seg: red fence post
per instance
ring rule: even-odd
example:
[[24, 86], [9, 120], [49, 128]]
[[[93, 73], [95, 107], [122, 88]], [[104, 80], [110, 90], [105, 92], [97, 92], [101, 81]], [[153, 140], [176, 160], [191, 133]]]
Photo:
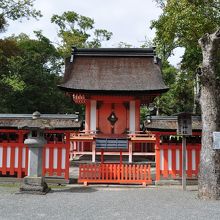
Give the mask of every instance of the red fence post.
[[[61, 164], [62, 160], [62, 148], [63, 144], [57, 144], [57, 175], [60, 176], [61, 176], [62, 172], [61, 166], [62, 168], [62, 162]], [[68, 158], [69, 159], [67, 156], [66, 160]]]
[[14, 164], [15, 166], [15, 145], [14, 144], [10, 144], [11, 149], [10, 160], [10, 175], [14, 175], [15, 168]]
[[53, 174], [53, 165], [54, 157], [53, 159], [54, 155], [54, 148], [50, 146], [48, 146], [49, 152], [49, 176], [52, 176]]
[[176, 154], [177, 146], [175, 145], [173, 146], [172, 147], [172, 151], [171, 149], [172, 153], [172, 172], [171, 172], [174, 179], [176, 176]]
[[159, 181], [160, 179], [160, 135], [158, 134], [156, 134], [156, 142], [155, 146], [156, 154], [156, 181]]
[[23, 140], [23, 133], [20, 129], [18, 132], [18, 170], [17, 177], [20, 178], [22, 177], [22, 156]]
[[70, 132], [66, 132], [66, 156], [65, 161], [66, 159], [65, 166], [65, 179], [68, 180], [69, 178], [69, 160], [70, 146]]
[[168, 172], [169, 174], [168, 169], [168, 159], [169, 161], [168, 155], [168, 151], [169, 145], [165, 145], [167, 146], [163, 148], [163, 152], [164, 162], [164, 168], [163, 175], [166, 179], [168, 176]]
[[187, 168], [186, 172], [188, 177], [192, 177], [192, 146], [193, 148], [192, 144], [188, 144], [186, 148], [187, 152]]
[[7, 171], [7, 145], [3, 144], [2, 147], [3, 147], [3, 151], [2, 166], [2, 174], [5, 175]]

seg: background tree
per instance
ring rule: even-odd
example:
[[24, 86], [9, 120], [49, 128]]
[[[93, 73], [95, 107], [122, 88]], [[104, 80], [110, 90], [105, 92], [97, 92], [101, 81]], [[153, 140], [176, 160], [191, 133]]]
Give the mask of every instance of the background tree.
[[167, 1], [159, 1], [163, 9], [163, 13], [161, 15], [158, 20], [152, 22], [152, 28], [156, 28], [156, 35], [155, 42], [157, 46], [159, 52], [165, 60], [170, 56], [175, 48], [179, 47], [183, 47], [185, 50], [181, 64], [181, 69], [184, 70], [194, 72], [194, 73], [201, 63], [202, 57], [201, 48], [199, 47], [198, 40], [206, 33], [212, 33], [220, 23], [220, 4], [219, 0], [180, 0], [182, 1], [174, 0], [169, 0]]
[[69, 56], [71, 52], [73, 46], [81, 48], [94, 48], [101, 47], [101, 42], [110, 40], [112, 33], [104, 29], [95, 29], [94, 26], [94, 20], [88, 17], [81, 15], [80, 15], [73, 11], [67, 11], [69, 12], [64, 12], [61, 16], [57, 15], [53, 15], [51, 19], [51, 22], [57, 24], [59, 27], [58, 35], [61, 39], [61, 43], [59, 49], [62, 55], [65, 57]]
[[[219, 0], [211, 0], [207, 1], [203, 0], [171, 0], [165, 1], [161, 0], [157, 1], [163, 10], [163, 12], [159, 18], [159, 19], [152, 22], [152, 28], [156, 28], [156, 37], [154, 41], [157, 47], [158, 53], [162, 59], [163, 63], [172, 55], [174, 49], [182, 46], [185, 50], [180, 68], [181, 68], [182, 76], [187, 82], [183, 84], [182, 88], [181, 96], [187, 100], [187, 110], [192, 112], [194, 103], [193, 90], [194, 87], [192, 83], [195, 79], [196, 70], [200, 67], [202, 60], [202, 54], [201, 49], [198, 43], [199, 38], [206, 33], [212, 33], [220, 23], [220, 4]], [[177, 100], [176, 104], [179, 106], [181, 99], [176, 98], [176, 93], [179, 90], [173, 90], [173, 84], [166, 83], [171, 87], [171, 91], [164, 95], [162, 97], [160, 108], [167, 108], [161, 104], [164, 103], [163, 99], [167, 100], [173, 96]], [[163, 69], [166, 73], [167, 64]], [[197, 106], [198, 111], [195, 113], [200, 113]], [[184, 110], [182, 107], [178, 110]], [[176, 92], [171, 95], [172, 91]]]
[[[60, 55], [64, 58], [70, 56], [73, 47], [84, 48], [97, 48], [101, 47], [103, 41], [107, 41], [111, 39], [112, 33], [104, 29], [95, 29], [94, 26], [95, 23], [93, 19], [79, 14], [73, 11], [67, 11], [61, 15], [53, 15], [50, 22], [57, 24], [59, 27], [58, 35], [61, 39], [61, 43], [59, 44], [58, 51]], [[84, 114], [84, 106], [80, 105], [72, 105], [82, 114]]]
[[[172, 115], [179, 112], [183, 112], [184, 111], [189, 112], [193, 109], [193, 76], [189, 76], [185, 71], [179, 70], [171, 65], [166, 61], [164, 61], [162, 65], [162, 72], [165, 83], [169, 88], [169, 91], [164, 94], [163, 94], [155, 99], [155, 103], [157, 108], [157, 114], [162, 115]], [[189, 81], [190, 77], [192, 80]]]
[[33, 4], [34, 0], [1, 0], [0, 3], [0, 32], [6, 31], [5, 30], [5, 29], [8, 23], [8, 20], [15, 20], [19, 19], [24, 18], [24, 17], [28, 19], [31, 17], [37, 18], [38, 17], [42, 16], [39, 10], [37, 10], [33, 8]]
[[0, 88], [2, 92], [0, 94], [0, 112], [11, 113], [31, 113], [34, 111], [38, 110], [43, 113], [73, 113], [75, 110], [70, 100], [64, 96], [63, 92], [59, 91], [57, 87], [61, 78], [61, 69], [60, 56], [56, 49], [51, 43], [48, 38], [44, 37], [40, 32], [36, 32], [36, 40], [31, 39], [26, 35], [22, 34], [17, 37], [12, 37], [4, 40], [0, 40], [0, 62], [1, 66], [0, 71]]
[[[37, 110], [43, 113], [73, 113], [76, 111], [83, 112], [83, 107], [73, 104], [70, 98], [65, 97], [64, 93], [57, 88], [57, 86], [62, 78], [63, 66], [63, 58], [70, 55], [72, 46], [85, 47], [100, 47], [103, 40], [110, 40], [112, 33], [102, 29], [93, 29], [94, 22], [91, 18], [79, 15], [74, 12], [65, 12], [62, 16], [54, 15], [52, 21], [60, 26], [59, 35], [63, 41], [58, 49], [40, 32], [35, 32], [37, 39], [30, 39], [25, 33], [18, 36], [13, 36], [0, 41], [0, 88], [2, 92], [0, 94], [0, 112], [5, 113], [31, 113]], [[1, 4], [2, 15], [6, 18], [15, 19], [23, 17], [36, 17], [40, 15], [38, 11], [32, 9], [33, 1], [6, 1]]]

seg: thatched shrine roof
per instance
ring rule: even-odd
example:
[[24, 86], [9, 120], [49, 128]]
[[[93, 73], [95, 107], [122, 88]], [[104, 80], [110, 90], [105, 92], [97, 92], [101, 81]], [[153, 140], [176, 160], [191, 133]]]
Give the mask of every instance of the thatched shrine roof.
[[138, 48], [140, 49], [130, 48], [117, 48], [83, 49], [76, 49], [75, 47], [71, 58], [67, 58], [65, 62], [65, 72], [63, 82], [58, 87], [65, 91], [72, 92], [99, 94], [112, 94], [112, 93], [121, 95], [126, 94], [138, 94], [142, 95], [147, 94], [159, 94], [168, 90], [162, 78], [160, 60], [156, 56], [153, 48], [146, 49]]

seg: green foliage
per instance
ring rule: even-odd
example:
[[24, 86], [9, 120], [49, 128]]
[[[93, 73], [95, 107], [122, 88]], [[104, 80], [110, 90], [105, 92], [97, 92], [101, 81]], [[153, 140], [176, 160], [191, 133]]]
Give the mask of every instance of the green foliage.
[[155, 103], [156, 106], [160, 115], [171, 115], [176, 113], [185, 111], [188, 112], [192, 112], [193, 108], [193, 98], [194, 96], [193, 91], [194, 85], [193, 76], [188, 74], [188, 73], [177, 69], [169, 64], [168, 62], [164, 62], [163, 67], [163, 77], [166, 85], [170, 87], [169, 91], [164, 94], [160, 97], [156, 98]]
[[[67, 11], [61, 15], [53, 15], [50, 22], [57, 24], [59, 28], [58, 35], [61, 39], [61, 43], [58, 49], [59, 54], [63, 57], [69, 57], [73, 47], [84, 48], [97, 48], [101, 47], [103, 41], [107, 41], [111, 39], [112, 33], [104, 29], [94, 29], [94, 20], [86, 16], [80, 15], [73, 11]], [[72, 107], [81, 113], [84, 111], [83, 106], [77, 105], [72, 104]]]
[[166, 63], [167, 59], [172, 55], [174, 49], [178, 47], [183, 47], [185, 50], [181, 64], [181, 70], [177, 71], [166, 65], [163, 65], [163, 72], [166, 83], [170, 88], [169, 92], [161, 96], [157, 101], [159, 108], [161, 114], [171, 114], [183, 111], [193, 111], [193, 95], [194, 80], [196, 71], [202, 61], [202, 56], [201, 49], [197, 41], [206, 33], [213, 33], [217, 27], [220, 26], [220, 0], [214, 0], [155, 0], [163, 10], [163, 11], [158, 20], [153, 21], [151, 27], [156, 29], [156, 37], [154, 40], [158, 53], [162, 59], [163, 63]]
[[73, 45], [74, 46], [80, 48], [94, 48], [101, 47], [101, 42], [110, 40], [112, 33], [104, 29], [94, 29], [94, 20], [88, 17], [80, 15], [73, 11], [67, 11], [69, 12], [64, 12], [61, 16], [57, 15], [53, 15], [51, 19], [51, 22], [56, 24], [59, 26], [59, 30], [58, 35], [61, 39], [61, 44], [59, 48], [59, 50], [64, 57], [65, 57], [69, 56], [71, 51]]
[[140, 109], [140, 120], [141, 124], [146, 120], [146, 116], [150, 114], [150, 112], [146, 106], [142, 106]]
[[33, 9], [33, 4], [34, 0], [1, 0], [0, 3], [0, 32], [4, 32], [7, 25], [7, 19], [14, 20], [20, 19], [24, 17], [28, 19], [31, 17], [37, 18], [41, 16], [42, 16], [40, 12], [40, 11]]
[[172, 53], [173, 49], [180, 47], [185, 47], [185, 52], [183, 58], [182, 65], [182, 69], [189, 71], [195, 71], [202, 59], [201, 50], [198, 44], [198, 40], [206, 33], [212, 33], [220, 24], [220, 4], [219, 0], [170, 0], [166, 1], [159, 1], [160, 5], [163, 9], [163, 13], [158, 20], [152, 22], [152, 28], [156, 28], [156, 35], [155, 42], [159, 52], [163, 60], [167, 60], [167, 59]]
[[41, 32], [36, 32], [37, 40], [30, 39], [27, 35], [22, 34], [17, 37], [14, 36], [4, 40], [0, 40], [0, 66], [1, 64], [0, 73], [0, 87], [1, 91], [0, 96], [0, 112], [11, 113], [31, 113], [37, 110], [43, 113], [72, 113], [77, 110], [78, 111], [77, 107], [74, 108], [69, 97], [65, 97], [64, 93], [57, 88], [57, 84], [59, 84], [62, 64], [61, 58], [56, 49], [47, 38], [42, 35]]
[[12, 91], [17, 92], [17, 91], [20, 92], [24, 90], [25, 88], [25, 82], [22, 80], [20, 75], [19, 75], [13, 74], [15, 75], [3, 76], [3, 78], [1, 80], [4, 85], [11, 88]]

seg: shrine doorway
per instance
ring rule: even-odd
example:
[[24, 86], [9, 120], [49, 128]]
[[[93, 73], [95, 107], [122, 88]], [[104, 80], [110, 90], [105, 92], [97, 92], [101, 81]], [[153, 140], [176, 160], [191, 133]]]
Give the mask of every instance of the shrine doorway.
[[128, 126], [128, 112], [126, 107], [127, 106], [122, 103], [103, 103], [98, 110], [98, 119], [97, 117], [98, 123], [98, 127], [100, 134], [115, 135], [121, 135], [126, 134], [126, 133]]

